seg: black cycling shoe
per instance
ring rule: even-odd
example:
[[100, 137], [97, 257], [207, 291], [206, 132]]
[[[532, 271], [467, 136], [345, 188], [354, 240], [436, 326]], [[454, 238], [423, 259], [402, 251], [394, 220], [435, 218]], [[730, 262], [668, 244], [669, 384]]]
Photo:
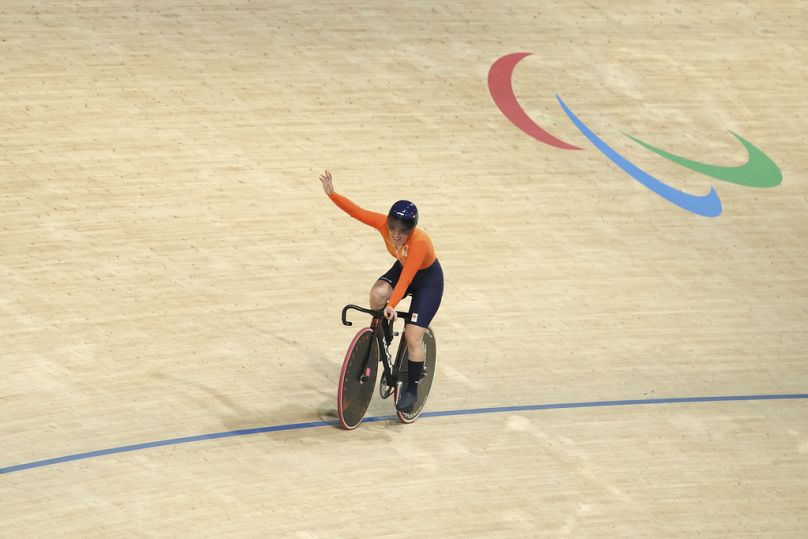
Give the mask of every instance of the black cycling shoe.
[[396, 409], [401, 412], [406, 413], [411, 413], [417, 401], [417, 394], [407, 391], [405, 391], [398, 400], [396, 404]]

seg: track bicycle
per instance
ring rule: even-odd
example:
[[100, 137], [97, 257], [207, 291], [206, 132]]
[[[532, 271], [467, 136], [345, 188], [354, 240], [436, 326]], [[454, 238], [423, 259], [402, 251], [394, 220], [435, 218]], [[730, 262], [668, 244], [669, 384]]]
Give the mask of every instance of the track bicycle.
[[[393, 395], [395, 404], [410, 383], [408, 369], [406, 340], [404, 336], [406, 328], [402, 331], [395, 360], [389, 350], [394, 337], [399, 335], [393, 329], [393, 324], [384, 318], [383, 310], [373, 310], [350, 304], [342, 309], [342, 323], [347, 326], [353, 325], [347, 318], [347, 310], [355, 310], [372, 316], [371, 325], [362, 329], [356, 334], [349, 346], [343, 362], [338, 389], [338, 415], [342, 427], [349, 430], [356, 428], [362, 421], [371, 402], [380, 362], [383, 370], [378, 387], [379, 396], [384, 400]], [[404, 423], [412, 423], [420, 416], [427, 399], [435, 373], [436, 361], [436, 340], [431, 328], [427, 328], [423, 338], [426, 351], [423, 375], [418, 383], [417, 400], [412, 411], [408, 413], [396, 410], [399, 420]], [[397, 312], [398, 317], [406, 321], [410, 321], [410, 313]]]

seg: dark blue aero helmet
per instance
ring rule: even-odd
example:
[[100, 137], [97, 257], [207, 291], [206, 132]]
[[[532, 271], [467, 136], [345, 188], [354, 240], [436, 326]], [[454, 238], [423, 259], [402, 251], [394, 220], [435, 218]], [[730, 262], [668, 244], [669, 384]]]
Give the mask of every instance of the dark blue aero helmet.
[[418, 211], [415, 204], [406, 200], [399, 200], [393, 204], [388, 213], [388, 224], [391, 221], [398, 221], [405, 229], [410, 230], [414, 229], [417, 225], [418, 221]]

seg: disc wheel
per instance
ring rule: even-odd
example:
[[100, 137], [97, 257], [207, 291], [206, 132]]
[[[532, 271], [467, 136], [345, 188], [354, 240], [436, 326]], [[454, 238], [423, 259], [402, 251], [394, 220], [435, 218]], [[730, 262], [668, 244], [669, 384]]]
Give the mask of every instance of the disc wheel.
[[337, 403], [339, 419], [342, 427], [349, 430], [356, 428], [362, 421], [372, 399], [379, 362], [379, 350], [371, 328], [364, 328], [357, 333], [350, 345], [344, 359], [339, 382]]

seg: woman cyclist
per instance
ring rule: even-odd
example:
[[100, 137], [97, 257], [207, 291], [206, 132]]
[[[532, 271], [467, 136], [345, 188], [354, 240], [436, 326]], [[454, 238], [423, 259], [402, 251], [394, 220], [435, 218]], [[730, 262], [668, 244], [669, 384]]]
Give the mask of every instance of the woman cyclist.
[[396, 405], [398, 410], [405, 413], [411, 412], [417, 400], [417, 384], [421, 377], [426, 354], [423, 342], [424, 334], [440, 305], [443, 292], [443, 273], [429, 236], [418, 227], [418, 212], [414, 203], [404, 200], [395, 201], [387, 215], [363, 209], [334, 191], [332, 175], [326, 170], [319, 178], [325, 193], [338, 207], [357, 220], [376, 229], [381, 235], [388, 251], [396, 260], [392, 267], [373, 284], [370, 294], [370, 309], [384, 310], [384, 317], [392, 322], [397, 318], [395, 307], [407, 294], [412, 295], [410, 310], [411, 318], [406, 327], [405, 333], [409, 362], [408, 367], [410, 383]]

